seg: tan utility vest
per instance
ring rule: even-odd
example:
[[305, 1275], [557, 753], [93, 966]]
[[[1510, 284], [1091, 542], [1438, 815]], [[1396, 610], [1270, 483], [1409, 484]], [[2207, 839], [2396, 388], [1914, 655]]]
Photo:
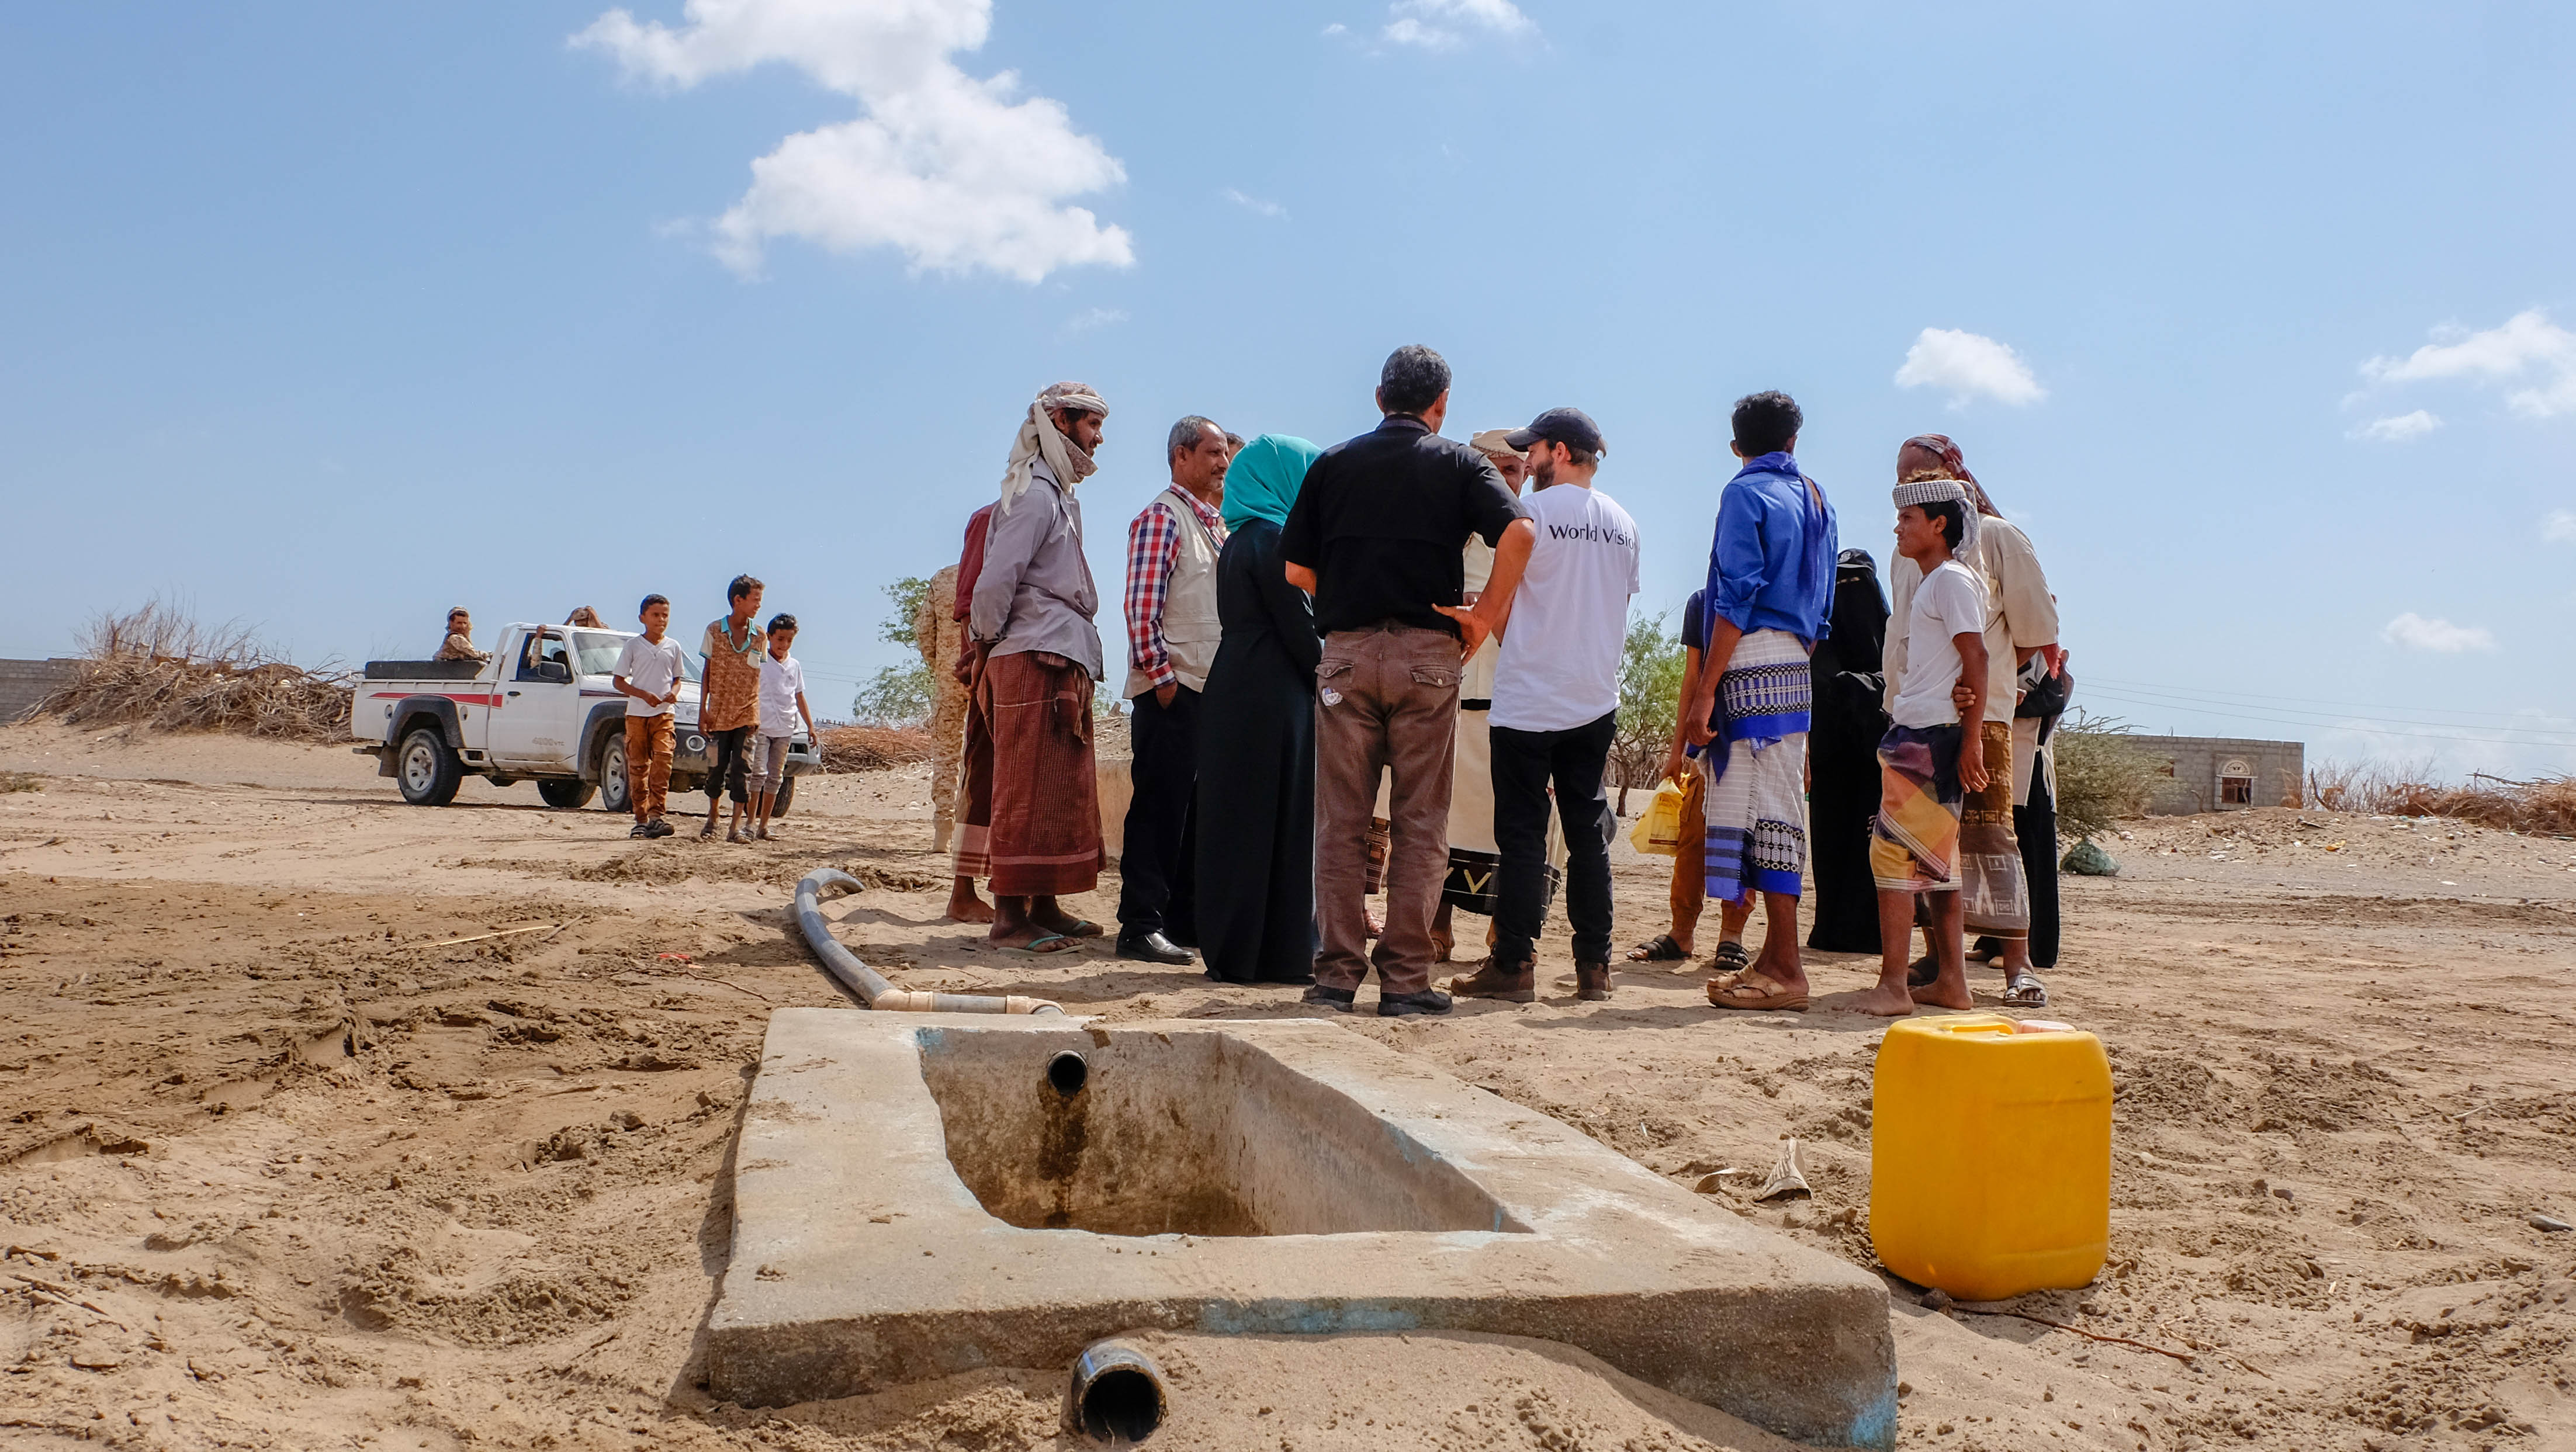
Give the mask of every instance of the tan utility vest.
[[[1162, 625], [1169, 665], [1180, 681], [1194, 692], [1203, 691], [1220, 641], [1221, 629], [1217, 605], [1216, 568], [1225, 536], [1207, 529], [1187, 495], [1176, 485], [1156, 497], [1179, 518], [1176, 553], [1163, 608]], [[1154, 688], [1153, 680], [1131, 665], [1124, 694], [1129, 700]]]

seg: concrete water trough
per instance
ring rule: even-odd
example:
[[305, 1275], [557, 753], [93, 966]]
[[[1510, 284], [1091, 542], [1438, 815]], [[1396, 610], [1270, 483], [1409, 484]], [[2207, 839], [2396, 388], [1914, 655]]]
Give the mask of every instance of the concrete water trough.
[[788, 1009], [774, 1014], [735, 1156], [732, 1258], [709, 1327], [710, 1389], [720, 1398], [758, 1406], [844, 1396], [987, 1366], [1063, 1366], [1099, 1338], [1142, 1327], [1241, 1335], [1444, 1329], [1538, 1337], [1577, 1346], [1638, 1378], [1816, 1446], [1892, 1446], [1896, 1367], [1883, 1285], [1857, 1268], [1753, 1226], [1572, 1130], [1324, 1021], [1091, 1024], [1062, 1019]]

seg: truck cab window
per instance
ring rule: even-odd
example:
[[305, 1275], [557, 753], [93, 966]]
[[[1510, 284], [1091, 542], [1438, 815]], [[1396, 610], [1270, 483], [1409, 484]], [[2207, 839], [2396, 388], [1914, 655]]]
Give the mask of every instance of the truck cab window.
[[541, 679], [541, 673], [535, 668], [542, 663], [551, 662], [564, 666], [568, 680], [573, 658], [567, 640], [550, 632], [542, 636], [531, 636], [523, 647], [516, 678], [522, 681]]

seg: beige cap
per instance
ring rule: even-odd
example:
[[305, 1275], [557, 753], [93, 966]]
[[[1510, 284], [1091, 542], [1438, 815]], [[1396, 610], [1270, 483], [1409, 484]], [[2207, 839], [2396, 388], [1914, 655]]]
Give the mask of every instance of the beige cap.
[[1517, 458], [1525, 457], [1524, 452], [1511, 447], [1507, 439], [1512, 430], [1505, 428], [1495, 428], [1477, 432], [1469, 441], [1472, 447], [1489, 455], [1510, 455]]

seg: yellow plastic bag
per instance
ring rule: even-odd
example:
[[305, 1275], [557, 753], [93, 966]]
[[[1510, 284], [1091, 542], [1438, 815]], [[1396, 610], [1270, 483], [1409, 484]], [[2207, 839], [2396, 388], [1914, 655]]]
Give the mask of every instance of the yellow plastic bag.
[[1638, 853], [1672, 857], [1677, 856], [1680, 844], [1682, 816], [1685, 798], [1683, 788], [1668, 777], [1659, 784], [1654, 796], [1637, 820], [1631, 832], [1631, 845]]

